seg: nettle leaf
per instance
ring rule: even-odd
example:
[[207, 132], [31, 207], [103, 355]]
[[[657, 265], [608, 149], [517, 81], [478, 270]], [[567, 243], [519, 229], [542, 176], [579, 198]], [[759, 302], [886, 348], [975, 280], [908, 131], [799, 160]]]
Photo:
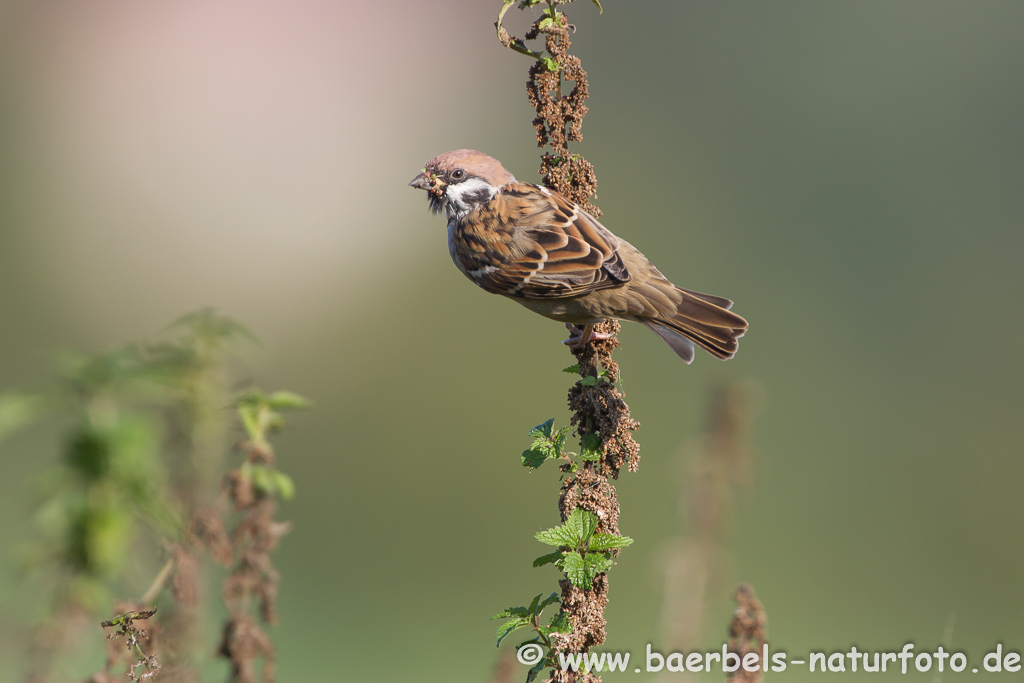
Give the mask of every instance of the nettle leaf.
[[598, 433], [589, 433], [582, 436], [581, 441], [581, 451], [580, 458], [586, 461], [594, 461], [598, 460], [603, 456], [603, 452], [601, 448], [601, 439]]
[[552, 57], [542, 56], [541, 59], [545, 65], [548, 70], [552, 72], [559, 72], [559, 67], [557, 63]]
[[257, 440], [260, 431], [259, 422], [259, 407], [250, 403], [240, 403], [238, 406], [238, 413], [241, 419], [247, 435], [251, 440]]
[[510, 607], [503, 610], [491, 617], [492, 620], [515, 617], [529, 618], [531, 612], [525, 607], [519, 606], [517, 607]]
[[539, 608], [541, 611], [553, 603], [560, 602], [560, 596], [557, 592], [553, 592], [539, 604]]
[[577, 553], [567, 553], [561, 563], [561, 567], [572, 584], [580, 588], [588, 589], [592, 586], [593, 576], [588, 580], [587, 578], [584, 558]]
[[267, 405], [273, 409], [280, 410], [308, 408], [311, 404], [309, 400], [302, 396], [296, 393], [288, 391], [276, 391], [266, 397]]
[[587, 376], [582, 378], [579, 382], [582, 386], [596, 386], [598, 382], [598, 378], [593, 376]]
[[535, 533], [535, 538], [543, 543], [554, 546], [566, 546], [576, 548], [576, 536], [564, 526], [560, 526], [551, 528], [547, 530]]
[[523, 451], [521, 455], [522, 464], [526, 467], [533, 469], [540, 467], [550, 456], [542, 449], [534, 447]]
[[564, 442], [572, 428], [571, 425], [566, 425], [561, 428], [554, 434], [553, 439], [560, 447]]
[[532, 600], [528, 610], [531, 615], [535, 615], [539, 613], [538, 608], [539, 603], [541, 598], [542, 598], [543, 594], [539, 594]]
[[293, 480], [286, 474], [275, 469], [270, 472], [275, 489], [282, 500], [289, 500], [294, 497], [295, 488]]
[[529, 625], [529, 621], [527, 618], [517, 617], [501, 625], [497, 628], [495, 633], [496, 639], [496, 645], [500, 646], [501, 642], [511, 633], [518, 629]]
[[552, 617], [548, 625], [549, 634], [554, 632], [561, 633], [572, 633], [572, 627], [566, 611], [562, 610]]
[[579, 374], [580, 370], [579, 365], [575, 364], [563, 369], [562, 372], [565, 373], [575, 374]]
[[532, 683], [544, 669], [546, 665], [545, 658], [540, 661], [536, 664], [529, 670], [527, 674], [526, 683]]
[[536, 426], [530, 430], [529, 435], [538, 438], [550, 438], [551, 436], [554, 418], [552, 418]]
[[537, 567], [543, 566], [550, 563], [557, 563], [563, 558], [564, 553], [560, 551], [557, 551], [552, 553], [540, 556], [534, 560], [532, 566]]
[[634, 541], [629, 537], [603, 533], [597, 533], [591, 538], [588, 549], [591, 551], [602, 551], [626, 547]]
[[584, 568], [584, 572], [587, 582], [585, 587], [589, 589], [597, 575], [608, 571], [612, 567], [614, 563], [612, 559], [600, 553], [589, 553], [583, 558]]
[[564, 526], [573, 536], [576, 540], [571, 547], [581, 549], [586, 547], [597, 526], [598, 520], [597, 516], [592, 512], [579, 508], [575, 508], [567, 519]]

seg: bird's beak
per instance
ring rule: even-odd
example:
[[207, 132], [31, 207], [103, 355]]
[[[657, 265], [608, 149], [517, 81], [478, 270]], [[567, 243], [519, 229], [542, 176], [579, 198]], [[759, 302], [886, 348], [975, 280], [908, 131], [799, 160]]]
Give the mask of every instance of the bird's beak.
[[425, 172], [420, 172], [409, 184], [410, 186], [421, 190], [430, 191], [432, 188], [432, 184]]

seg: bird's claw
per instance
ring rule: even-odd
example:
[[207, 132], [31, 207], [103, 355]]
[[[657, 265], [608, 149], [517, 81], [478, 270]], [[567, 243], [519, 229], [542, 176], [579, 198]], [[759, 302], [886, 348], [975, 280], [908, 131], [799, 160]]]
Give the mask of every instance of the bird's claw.
[[592, 341], [608, 339], [612, 337], [613, 333], [599, 333], [594, 331], [595, 324], [587, 324], [583, 329], [570, 323], [566, 323], [566, 328], [570, 331], [572, 336], [561, 342], [573, 350], [579, 350], [588, 343]]

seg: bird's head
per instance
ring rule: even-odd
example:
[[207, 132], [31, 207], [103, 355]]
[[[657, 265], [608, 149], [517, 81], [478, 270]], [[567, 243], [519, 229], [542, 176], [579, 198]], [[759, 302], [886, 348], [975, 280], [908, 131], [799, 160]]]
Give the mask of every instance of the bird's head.
[[446, 211], [449, 218], [461, 216], [490, 201], [503, 186], [516, 180], [496, 159], [476, 150], [460, 149], [440, 155], [430, 160], [421, 172], [410, 182], [410, 186], [427, 191], [431, 210], [435, 212]]

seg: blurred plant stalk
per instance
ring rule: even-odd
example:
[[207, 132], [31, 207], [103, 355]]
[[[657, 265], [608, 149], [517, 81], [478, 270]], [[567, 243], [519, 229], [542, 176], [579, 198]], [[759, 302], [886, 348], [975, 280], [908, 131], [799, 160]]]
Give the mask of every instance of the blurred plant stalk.
[[[748, 445], [753, 418], [763, 401], [763, 390], [757, 385], [736, 382], [717, 386], [709, 392], [705, 430], [681, 449], [677, 461], [682, 483], [679, 504], [681, 525], [688, 530], [666, 543], [659, 562], [662, 573], [663, 597], [659, 645], [667, 652], [692, 652], [704, 646], [704, 625], [709, 607], [722, 600], [727, 589], [725, 578], [731, 573], [728, 544], [734, 513], [735, 492], [752, 485], [752, 455]], [[698, 680], [699, 674], [662, 672], [657, 680]]]

